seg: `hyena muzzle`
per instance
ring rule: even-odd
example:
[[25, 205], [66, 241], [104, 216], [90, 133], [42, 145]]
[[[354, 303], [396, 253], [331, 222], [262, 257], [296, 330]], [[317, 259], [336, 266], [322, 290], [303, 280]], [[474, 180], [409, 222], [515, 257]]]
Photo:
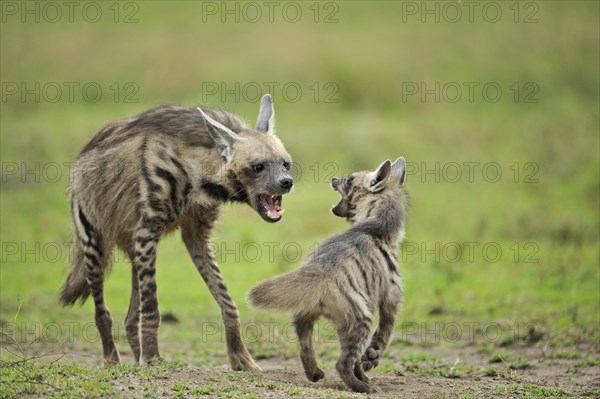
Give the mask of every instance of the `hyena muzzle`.
[[127, 338], [136, 361], [145, 364], [159, 357], [157, 335], [160, 321], [155, 274], [156, 249], [161, 236], [181, 226], [183, 240], [196, 267], [220, 307], [224, 324], [230, 366], [235, 370], [259, 370], [241, 339], [238, 310], [227, 289], [216, 262], [210, 241], [210, 233], [218, 217], [221, 205], [227, 202], [247, 203], [267, 222], [278, 222], [282, 216], [282, 196], [291, 190], [293, 182], [290, 172], [291, 157], [274, 133], [274, 113], [272, 97], [266, 94], [262, 99], [256, 129], [251, 128], [235, 115], [221, 110], [175, 106], [159, 106], [136, 116], [112, 123], [103, 128], [82, 150], [74, 167], [68, 189], [74, 228], [73, 265], [60, 296], [63, 305], [72, 305], [78, 298], [83, 302], [91, 293], [95, 306], [95, 318], [102, 342], [105, 362], [118, 363], [120, 359], [112, 334], [112, 318], [103, 296], [103, 281], [111, 261], [111, 254], [116, 244], [128, 257], [132, 267], [132, 288], [129, 309], [125, 321]]

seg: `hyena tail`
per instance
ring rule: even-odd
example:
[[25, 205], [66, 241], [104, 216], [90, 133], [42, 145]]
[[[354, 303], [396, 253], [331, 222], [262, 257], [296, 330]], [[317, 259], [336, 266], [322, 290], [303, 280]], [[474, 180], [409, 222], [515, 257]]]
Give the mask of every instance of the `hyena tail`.
[[71, 258], [73, 262], [66, 281], [64, 284], [60, 293], [60, 301], [63, 306], [68, 306], [72, 305], [81, 297], [81, 304], [83, 304], [89, 295], [90, 291], [86, 278], [85, 271], [84, 248], [77, 234], [73, 235], [74, 240], [72, 244]]
[[[90, 294], [90, 289], [86, 277], [86, 255], [85, 257], [86, 246], [88, 247], [88, 251], [93, 248], [99, 249], [97, 244], [99, 240], [95, 231], [82, 211], [76, 201], [72, 197], [72, 209], [73, 231], [71, 249], [71, 255], [72, 265], [66, 281], [63, 286], [60, 293], [60, 303], [64, 306], [68, 306], [73, 305], [79, 298], [82, 305]], [[102, 255], [99, 251], [93, 255]]]
[[313, 310], [318, 307], [322, 297], [325, 282], [321, 271], [312, 269], [302, 268], [293, 272], [275, 277], [264, 281], [252, 288], [248, 295], [248, 300], [252, 306], [260, 308], [275, 309], [305, 313], [309, 313]]

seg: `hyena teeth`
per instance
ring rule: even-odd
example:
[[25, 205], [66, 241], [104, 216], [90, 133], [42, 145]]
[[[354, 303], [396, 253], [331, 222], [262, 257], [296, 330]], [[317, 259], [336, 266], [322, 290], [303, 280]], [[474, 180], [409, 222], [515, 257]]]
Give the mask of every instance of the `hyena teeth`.
[[268, 210], [268, 215], [271, 219], [275, 219], [279, 217], [279, 214], [278, 216], [277, 211]]
[[281, 200], [281, 196], [279, 196], [264, 194], [259, 197], [260, 203], [266, 213], [266, 215], [269, 219], [277, 221], [281, 218], [280, 211]]

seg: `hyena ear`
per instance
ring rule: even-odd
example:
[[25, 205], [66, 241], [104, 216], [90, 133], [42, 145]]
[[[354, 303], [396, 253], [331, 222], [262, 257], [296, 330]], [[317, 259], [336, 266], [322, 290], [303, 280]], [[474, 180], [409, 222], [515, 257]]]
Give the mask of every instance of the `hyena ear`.
[[374, 192], [374, 193], [383, 190], [388, 179], [391, 173], [392, 166], [390, 160], [387, 160], [381, 164], [375, 172], [373, 172], [373, 176], [369, 187], [369, 191]]
[[230, 129], [206, 114], [199, 106], [198, 109], [207, 123], [208, 129], [208, 133], [215, 143], [217, 150], [222, 157], [229, 161], [232, 155], [234, 142], [240, 139], [238, 135]]
[[275, 126], [274, 118], [275, 114], [273, 104], [273, 100], [271, 94], [266, 94], [262, 97], [261, 101], [259, 113], [257, 120], [256, 129], [261, 132], [267, 132], [272, 133], [274, 130], [274, 124]]
[[403, 157], [399, 157], [392, 165], [392, 175], [398, 178], [401, 187], [404, 183], [405, 181], [406, 169], [406, 162], [404, 158]]

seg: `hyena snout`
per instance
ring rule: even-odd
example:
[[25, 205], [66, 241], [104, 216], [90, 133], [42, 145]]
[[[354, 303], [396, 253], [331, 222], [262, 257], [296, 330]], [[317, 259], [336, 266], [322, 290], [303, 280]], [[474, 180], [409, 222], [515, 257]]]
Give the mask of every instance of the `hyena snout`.
[[334, 190], [339, 192], [343, 196], [338, 204], [332, 207], [333, 214], [339, 217], [347, 217], [349, 210], [349, 204], [347, 198], [347, 194], [345, 193], [343, 181], [341, 178], [333, 177], [331, 181], [331, 186]]
[[282, 188], [286, 190], [290, 190], [292, 188], [293, 184], [293, 179], [288, 177], [278, 180]]

